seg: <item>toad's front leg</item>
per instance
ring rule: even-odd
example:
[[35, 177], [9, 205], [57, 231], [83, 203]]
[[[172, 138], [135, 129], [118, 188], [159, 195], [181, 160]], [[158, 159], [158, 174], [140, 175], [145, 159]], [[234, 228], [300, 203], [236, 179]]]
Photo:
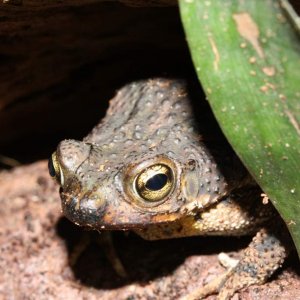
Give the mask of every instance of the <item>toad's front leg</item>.
[[258, 232], [249, 245], [242, 253], [241, 257], [237, 265], [215, 279], [203, 287], [197, 289], [190, 294], [180, 299], [183, 300], [190, 300], [201, 299], [211, 294], [218, 293], [217, 300], [225, 300], [229, 299], [239, 290], [254, 284], [263, 284], [283, 263], [287, 255], [287, 251], [286, 246], [287, 242], [282, 231], [278, 229], [277, 232], [272, 229], [263, 228]]

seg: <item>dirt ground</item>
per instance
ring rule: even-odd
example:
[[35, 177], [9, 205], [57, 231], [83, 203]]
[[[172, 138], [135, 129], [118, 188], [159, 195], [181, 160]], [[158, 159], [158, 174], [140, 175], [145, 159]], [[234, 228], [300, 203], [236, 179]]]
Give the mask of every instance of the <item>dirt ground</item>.
[[[10, 171], [1, 171], [0, 176], [0, 243], [1, 247], [0, 268], [0, 299], [131, 299], [177, 299], [198, 286], [202, 285], [224, 271], [223, 267], [218, 263], [217, 254], [222, 251], [236, 257], [241, 249], [247, 245], [249, 238], [238, 239], [230, 238], [203, 238], [199, 237], [155, 242], [144, 241], [132, 233], [114, 233], [113, 239], [116, 250], [128, 274], [127, 278], [123, 279], [116, 274], [99, 244], [93, 240], [77, 259], [75, 265], [70, 265], [70, 256], [86, 234], [94, 234], [74, 225], [61, 215], [58, 187], [48, 174], [46, 161], [40, 161], [27, 166], [18, 167]], [[292, 255], [281, 270], [275, 274], [270, 282], [262, 286], [253, 286], [236, 295], [233, 299], [300, 299], [300, 265], [296, 255]], [[214, 295], [207, 299], [215, 299]]]

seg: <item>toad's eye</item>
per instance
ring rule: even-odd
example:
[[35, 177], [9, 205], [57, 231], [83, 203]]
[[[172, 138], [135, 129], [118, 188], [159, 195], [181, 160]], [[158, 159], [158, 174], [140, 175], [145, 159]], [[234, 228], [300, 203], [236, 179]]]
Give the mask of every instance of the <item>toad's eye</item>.
[[50, 158], [49, 159], [48, 164], [48, 168], [50, 176], [56, 179], [61, 186], [63, 183], [63, 175], [61, 171], [61, 169], [58, 162], [56, 153], [54, 152]]
[[148, 201], [154, 201], [152, 202], [158, 201], [162, 199], [169, 194], [172, 189], [173, 185], [174, 177], [171, 168], [166, 165], [162, 164], [156, 164], [148, 167], [144, 170], [136, 177], [135, 184], [135, 188], [138, 194], [144, 199]]

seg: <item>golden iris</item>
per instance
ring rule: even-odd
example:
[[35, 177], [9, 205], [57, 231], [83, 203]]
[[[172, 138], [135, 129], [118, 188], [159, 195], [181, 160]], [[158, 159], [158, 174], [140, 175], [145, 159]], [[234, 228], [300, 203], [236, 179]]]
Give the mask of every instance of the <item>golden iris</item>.
[[174, 177], [171, 169], [167, 165], [161, 164], [156, 164], [148, 167], [140, 173], [137, 177], [135, 181], [135, 187], [138, 194], [144, 199], [148, 201], [158, 201], [162, 199], [167, 196], [170, 192], [172, 188], [173, 184], [173, 179]]

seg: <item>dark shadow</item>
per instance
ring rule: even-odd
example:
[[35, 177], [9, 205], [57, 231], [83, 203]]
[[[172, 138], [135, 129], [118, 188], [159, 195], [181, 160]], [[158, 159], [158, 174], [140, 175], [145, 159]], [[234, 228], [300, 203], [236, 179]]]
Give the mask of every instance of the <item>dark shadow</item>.
[[70, 256], [84, 235], [88, 234], [92, 235], [91, 242], [82, 253], [75, 264], [72, 268], [76, 279], [85, 285], [100, 289], [114, 289], [135, 282], [146, 283], [157, 278], [171, 273], [184, 262], [184, 260], [193, 255], [209, 255], [217, 254], [221, 252], [235, 251], [247, 246], [251, 239], [250, 237], [237, 238], [215, 237], [197, 237], [155, 241], [148, 241], [144, 240], [135, 234], [130, 232], [112, 232], [114, 245], [119, 257], [125, 268], [129, 276], [125, 279], [118, 276], [105, 255], [103, 250], [96, 240], [100, 233], [93, 231], [88, 231], [73, 224], [65, 218], [61, 218], [57, 225], [57, 233], [66, 243], [69, 255]]
[[[221, 252], [235, 252], [244, 248], [250, 243], [252, 237], [192, 237], [166, 240], [152, 241], [146, 241], [135, 234], [131, 232], [111, 232], [114, 246], [118, 256], [126, 270], [128, 274], [128, 278], [121, 278], [115, 271], [107, 258], [103, 249], [97, 241], [101, 234], [95, 231], [90, 231], [75, 225], [63, 217], [58, 221], [56, 229], [58, 235], [66, 242], [69, 257], [73, 255], [74, 250], [81, 241], [84, 236], [89, 235], [90, 242], [80, 255], [75, 263], [71, 267], [75, 277], [81, 284], [99, 289], [115, 289], [136, 282], [143, 284], [160, 277], [169, 275], [185, 261], [188, 257], [196, 255], [215, 255]], [[296, 251], [293, 250], [285, 262], [283, 268], [278, 269], [274, 274], [271, 279], [280, 276], [282, 269], [287, 269], [296, 274], [300, 275], [300, 263]]]
[[[284, 263], [283, 267], [284, 269], [287, 268], [289, 269], [299, 276], [300, 276], [300, 262], [298, 254], [295, 248], [294, 248], [290, 254], [289, 256]], [[280, 270], [277, 270], [276, 274], [280, 272]]]

